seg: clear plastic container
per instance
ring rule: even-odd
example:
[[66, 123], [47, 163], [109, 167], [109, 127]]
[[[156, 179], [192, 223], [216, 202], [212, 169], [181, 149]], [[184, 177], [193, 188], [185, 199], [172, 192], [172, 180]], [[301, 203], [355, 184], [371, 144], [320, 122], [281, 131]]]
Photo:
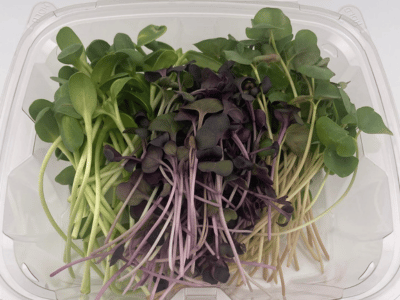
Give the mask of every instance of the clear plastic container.
[[[361, 135], [359, 142], [361, 151], [359, 172], [352, 190], [341, 204], [317, 223], [331, 259], [325, 262], [325, 271], [322, 275], [318, 266], [305, 255], [300, 257], [300, 272], [285, 267], [284, 271], [288, 300], [357, 299], [398, 299], [400, 282], [400, 247], [399, 180], [400, 154], [397, 116], [386, 78], [374, 46], [361, 22], [362, 18], [354, 7], [343, 8], [340, 13], [300, 5], [295, 2], [244, 1], [240, 2], [210, 1], [123, 1], [100, 0], [96, 3], [73, 6], [58, 10], [48, 3], [40, 3], [33, 11], [29, 27], [20, 42], [0, 104], [0, 219], [0, 299], [93, 299], [102, 282], [94, 281], [93, 294], [79, 298], [79, 287], [70, 280], [67, 271], [51, 279], [49, 274], [62, 265], [63, 241], [53, 230], [40, 205], [37, 183], [40, 164], [49, 145], [36, 138], [33, 122], [27, 112], [32, 101], [39, 98], [52, 100], [57, 84], [48, 78], [55, 75], [61, 65], [57, 60], [58, 51], [55, 37], [61, 27], [70, 26], [78, 35], [86, 46], [94, 39], [99, 38], [111, 42], [116, 32], [124, 32], [135, 38], [140, 29], [151, 23], [168, 26], [168, 32], [160, 39], [185, 50], [194, 49], [192, 44], [202, 39], [232, 34], [238, 38], [245, 38], [245, 29], [251, 18], [260, 8], [268, 6], [280, 8], [291, 20], [294, 31], [308, 28], [317, 34], [322, 57], [331, 57], [330, 67], [336, 74], [332, 81], [351, 81], [346, 90], [357, 107], [372, 106], [382, 117], [395, 136]], [[280, 285], [269, 285], [260, 280], [261, 284], [269, 291], [271, 298], [258, 289], [250, 293], [246, 287], [217, 289], [186, 289], [179, 292], [176, 299], [196, 300], [201, 299], [282, 299]], [[45, 176], [45, 193], [51, 211], [61, 226], [65, 229], [68, 214], [67, 191], [54, 182], [55, 176], [64, 166], [53, 158]], [[314, 212], [315, 216], [332, 204], [343, 191], [349, 178], [341, 179], [332, 175]], [[108, 296], [104, 299], [122, 299], [115, 296]]]

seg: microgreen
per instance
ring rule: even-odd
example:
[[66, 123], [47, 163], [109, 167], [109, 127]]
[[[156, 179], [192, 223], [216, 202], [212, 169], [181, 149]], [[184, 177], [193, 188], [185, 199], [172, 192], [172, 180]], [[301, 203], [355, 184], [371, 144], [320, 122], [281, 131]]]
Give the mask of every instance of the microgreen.
[[[132, 293], [140, 289], [153, 300], [158, 292], [162, 300], [178, 285], [201, 287], [228, 283], [231, 279], [248, 284], [247, 269], [254, 268], [273, 269], [269, 282], [282, 270], [281, 265], [287, 254], [288, 264], [295, 260], [300, 228], [307, 226], [308, 241], [326, 253], [310, 212], [320, 193], [313, 195], [310, 191], [312, 180], [318, 172], [345, 177], [356, 174], [359, 161], [357, 139], [360, 132], [392, 134], [379, 114], [369, 107], [356, 108], [345, 91], [348, 84], [330, 82], [334, 74], [329, 67], [330, 59], [320, 57], [317, 35], [309, 30], [292, 31], [290, 19], [278, 8], [262, 8], [245, 30], [248, 39], [240, 41], [231, 36], [206, 39], [195, 44], [199, 51], [177, 49], [157, 40], [167, 31], [165, 26], [149, 25], [140, 31], [135, 43], [127, 33], [117, 33], [112, 41], [94, 40], [86, 48], [71, 28], [63, 27], [55, 37], [61, 51], [57, 59], [65, 65], [52, 79], [60, 84], [53, 101], [36, 99], [29, 108], [38, 137], [52, 145], [44, 160], [40, 175], [41, 202], [53, 226], [66, 242], [64, 257], [65, 266], [54, 272], [52, 276], [67, 268], [74, 277], [73, 265], [86, 261], [81, 289], [84, 294], [90, 293], [90, 271], [95, 262], [101, 262], [105, 273], [94, 267], [105, 284], [95, 299], [99, 299], [109, 287], [119, 293]], [[44, 171], [53, 152], [57, 158], [72, 163], [55, 177], [57, 183], [70, 186], [70, 218], [66, 235], [62, 232], [48, 210], [43, 193]], [[77, 239], [83, 239], [84, 251], [79, 250], [73, 242]], [[83, 258], [72, 262], [71, 249], [79, 253]], [[275, 237], [285, 234], [288, 229], [286, 240]], [[271, 265], [263, 263], [273, 257]], [[117, 281], [124, 282], [123, 290]]]

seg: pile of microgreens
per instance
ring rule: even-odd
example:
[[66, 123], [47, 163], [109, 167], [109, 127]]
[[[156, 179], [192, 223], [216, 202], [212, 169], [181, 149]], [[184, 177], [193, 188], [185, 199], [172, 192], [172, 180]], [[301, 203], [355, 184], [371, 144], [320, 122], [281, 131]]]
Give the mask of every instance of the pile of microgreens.
[[[282, 265], [284, 260], [299, 269], [296, 247], [300, 238], [313, 257], [323, 266], [322, 254], [329, 259], [315, 224], [317, 220], [327, 213], [344, 198], [354, 181], [358, 163], [357, 138], [360, 132], [391, 134], [378, 114], [369, 106], [356, 109], [345, 92], [346, 83], [331, 83], [334, 74], [327, 66], [329, 59], [321, 58], [315, 33], [302, 29], [293, 36], [290, 21], [279, 9], [263, 8], [252, 18], [252, 27], [246, 29], [247, 40], [238, 41], [234, 37], [209, 39], [194, 44], [201, 52], [176, 50], [157, 39], [166, 31], [165, 26], [150, 25], [140, 31], [136, 45], [127, 34], [117, 33], [111, 46], [104, 40], [95, 40], [85, 49], [76, 34], [68, 27], [62, 28], [56, 37], [61, 51], [57, 59], [65, 65], [53, 79], [60, 83], [53, 102], [42, 99], [33, 102], [29, 110], [39, 138], [51, 144], [40, 171], [39, 193], [42, 205], [51, 223], [66, 243], [64, 258], [65, 266], [54, 272], [51, 277], [68, 268], [74, 278], [73, 264], [85, 262], [81, 293], [90, 293], [90, 272], [92, 268], [103, 280], [104, 284], [96, 299], [100, 298], [109, 287], [116, 293], [143, 292], [151, 299], [164, 297], [182, 286], [203, 287], [235, 282], [258, 285], [251, 277], [261, 267], [265, 280], [277, 282], [278, 273], [285, 293]], [[70, 221], [65, 234], [48, 210], [43, 191], [43, 180], [46, 167], [54, 151], [57, 158], [72, 163], [55, 178], [56, 182], [70, 187]], [[349, 186], [341, 199], [315, 219], [312, 210], [330, 173], [344, 177], [354, 174]], [[324, 179], [315, 196], [310, 193], [310, 181], [324, 168]], [[71, 261], [72, 248], [82, 259]], [[73, 242], [83, 240], [83, 251]]]

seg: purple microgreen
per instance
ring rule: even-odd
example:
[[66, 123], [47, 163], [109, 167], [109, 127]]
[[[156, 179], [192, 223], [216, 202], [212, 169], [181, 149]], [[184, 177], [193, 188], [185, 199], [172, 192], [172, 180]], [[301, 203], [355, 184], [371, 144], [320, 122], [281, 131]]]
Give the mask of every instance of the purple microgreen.
[[253, 175], [263, 182], [264, 184], [268, 185], [272, 185], [273, 183], [271, 179], [270, 180], [270, 176], [268, 168], [259, 166], [260, 165], [254, 164], [253, 167], [252, 171], [252, 175]]
[[213, 115], [206, 119], [203, 126], [198, 130], [196, 137], [196, 142], [198, 150], [201, 150], [209, 148], [215, 147], [224, 134], [228, 129], [230, 124], [229, 119], [226, 114], [223, 113], [219, 114]]
[[223, 156], [223, 152], [221, 148], [222, 147], [217, 146], [209, 148], [196, 151], [196, 156], [199, 161], [220, 161]]
[[208, 283], [214, 285], [218, 284], [218, 280], [215, 279], [211, 274], [211, 266], [202, 271], [202, 279], [203, 281]]
[[118, 162], [122, 160], [123, 159], [121, 154], [111, 146], [106, 144], [103, 149], [103, 152], [106, 159], [110, 162]]
[[235, 123], [240, 123], [244, 122], [245, 119], [244, 112], [240, 109], [233, 103], [229, 100], [227, 99], [223, 99], [222, 101], [223, 105], [223, 109], [224, 113], [228, 115], [233, 121]]
[[164, 132], [164, 133], [160, 135], [148, 143], [154, 146], [162, 148], [165, 144], [168, 140], [169, 142], [169, 136], [168, 132]]
[[235, 83], [239, 91], [241, 98], [246, 101], [253, 101], [255, 100], [255, 96], [257, 95], [259, 91], [256, 84], [256, 80], [254, 78], [250, 77], [240, 77], [235, 80]]
[[150, 144], [143, 159], [141, 164], [143, 172], [146, 173], [153, 173], [157, 170], [160, 165], [160, 160], [162, 159], [163, 153], [162, 149], [158, 147], [151, 145]]
[[226, 283], [229, 280], [230, 276], [228, 265], [226, 263], [223, 259], [219, 259], [215, 264], [212, 264], [210, 275], [216, 280], [222, 283]]
[[143, 173], [139, 170], [135, 170], [130, 177], [129, 181], [121, 183], [117, 186], [116, 191], [117, 200], [118, 199], [124, 202], [127, 201], [128, 205], [135, 205], [139, 204], [142, 200], [148, 200], [150, 194], [152, 189], [150, 185], [143, 180], [142, 181]]
[[134, 171], [136, 167], [137, 163], [136, 161], [132, 160], [126, 160], [128, 161], [124, 164], [124, 168], [127, 172], [131, 172], [130, 173]]
[[144, 73], [144, 75], [145, 79], [149, 82], [154, 82], [162, 78], [167, 76], [167, 69], [160, 69], [162, 70], [152, 71], [148, 71]]
[[144, 210], [147, 205], [147, 201], [141, 201], [139, 204], [130, 206], [130, 216], [137, 222], [141, 216]]
[[177, 149], [176, 156], [177, 154], [177, 159], [180, 161], [185, 161], [189, 159], [189, 149], [184, 146], [179, 146]]
[[110, 265], [110, 267], [116, 264], [118, 260], [122, 259], [125, 250], [124, 245], [125, 244], [122, 244], [115, 249], [114, 253], [113, 253], [109, 263]]
[[265, 76], [262, 80], [260, 86], [261, 89], [263, 93], [264, 94], [268, 93], [268, 91], [272, 88], [272, 84], [271, 79], [267, 76]]
[[259, 129], [264, 128], [266, 125], [266, 115], [264, 111], [260, 109], [257, 109], [254, 111], [256, 124]]
[[240, 169], [248, 170], [252, 170], [254, 163], [247, 159], [242, 156], [238, 156], [233, 159], [233, 163], [235, 167], [235, 168]]
[[140, 111], [135, 115], [134, 120], [137, 125], [142, 128], [147, 128], [149, 126], [150, 122], [147, 116], [144, 112]]
[[236, 133], [239, 139], [242, 143], [247, 143], [251, 137], [252, 131], [247, 128], [243, 127], [238, 130], [237, 131]]
[[213, 162], [200, 162], [198, 165], [198, 169], [203, 172], [213, 172], [219, 175], [224, 176], [228, 176], [232, 173], [233, 169], [233, 165], [232, 161], [228, 160], [221, 160], [223, 161]]
[[179, 130], [180, 130], [181, 126], [181, 124], [177, 123], [174, 119], [176, 115], [175, 113], [167, 113], [169, 114], [164, 114], [157, 117], [151, 122], [148, 128], [149, 130], [154, 131], [168, 132], [169, 133], [172, 140], [176, 141], [176, 135]]
[[182, 91], [176, 91], [177, 94], [181, 96], [183, 100], [190, 102], [191, 102], [195, 101], [195, 97], [189, 93]]
[[286, 222], [282, 223], [277, 222], [277, 223], [280, 227], [284, 227], [287, 226], [291, 218], [292, 214], [294, 211], [294, 207], [293, 207], [290, 202], [289, 204], [283, 206], [281, 209], [284, 212], [281, 212], [281, 215], [286, 218]]
[[163, 179], [163, 176], [159, 169], [158, 168], [155, 172], [151, 173], [147, 173], [143, 172], [143, 180], [145, 180], [149, 185], [154, 187], [155, 186], [159, 184]]
[[169, 195], [171, 191], [172, 187], [171, 184], [170, 184], [166, 182], [166, 183], [163, 184], [163, 187], [161, 191], [159, 196], [161, 197], [165, 197]]
[[172, 156], [176, 156], [177, 152], [177, 146], [175, 142], [173, 141], [167, 141], [163, 147], [163, 150], [166, 155]]
[[182, 110], [193, 110], [197, 112], [199, 116], [198, 121], [198, 129], [202, 126], [205, 115], [210, 113], [210, 114], [219, 112], [223, 110], [223, 106], [220, 100], [213, 98], [206, 98], [204, 99], [200, 99], [180, 108]]

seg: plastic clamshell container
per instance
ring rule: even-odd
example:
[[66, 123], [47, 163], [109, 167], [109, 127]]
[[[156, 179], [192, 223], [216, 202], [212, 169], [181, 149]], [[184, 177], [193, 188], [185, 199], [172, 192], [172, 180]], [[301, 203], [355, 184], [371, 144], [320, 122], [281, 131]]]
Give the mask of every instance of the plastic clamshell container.
[[[139, 2], [106, 0], [56, 10], [50, 3], [42, 3], [34, 9], [30, 25], [19, 45], [1, 101], [0, 130], [0, 250], [0, 299], [93, 299], [101, 284], [98, 279], [93, 282], [93, 293], [85, 297], [79, 296], [79, 285], [71, 280], [67, 271], [51, 279], [49, 274], [62, 265], [63, 241], [53, 230], [40, 205], [37, 183], [41, 162], [49, 146], [35, 136], [34, 123], [27, 112], [30, 104], [37, 98], [52, 100], [58, 84], [50, 79], [61, 66], [57, 59], [58, 50], [55, 38], [59, 29], [67, 25], [76, 32], [86, 46], [94, 39], [103, 39], [111, 43], [115, 34], [121, 32], [128, 34], [135, 40], [140, 29], [150, 24], [166, 25], [169, 31], [159, 40], [168, 42], [175, 48], [194, 49], [193, 43], [207, 38], [233, 36], [239, 39], [245, 39], [245, 29], [256, 12], [264, 6], [280, 8], [291, 20], [294, 33], [301, 29], [310, 29], [316, 33], [322, 57], [331, 57], [330, 67], [336, 74], [332, 81], [350, 82], [346, 90], [356, 107], [370, 106], [383, 116], [384, 121], [393, 132], [394, 137], [362, 134], [359, 140], [360, 162], [355, 184], [343, 202], [317, 224], [331, 259], [324, 262], [325, 271], [322, 275], [318, 265], [299, 249], [300, 272], [284, 266], [287, 300], [358, 299], [398, 299], [400, 282], [399, 149], [398, 121], [388, 84], [374, 45], [361, 22], [357, 22], [357, 10], [351, 7], [337, 13], [292, 2], [245, 1], [241, 2], [213, 1], [147, 1]], [[267, 290], [270, 296], [257, 289], [250, 292], [247, 287], [224, 287], [222, 291], [216, 288], [186, 289], [179, 292], [175, 299], [219, 299], [282, 299], [280, 285], [267, 284], [260, 279], [259, 283]], [[50, 209], [62, 228], [66, 228], [68, 217], [67, 190], [54, 183], [54, 177], [66, 165], [52, 157], [45, 178], [45, 194]], [[350, 178], [341, 179], [331, 175], [321, 197], [314, 210], [315, 216], [334, 203], [346, 187]], [[110, 295], [103, 299], [136, 299]]]

